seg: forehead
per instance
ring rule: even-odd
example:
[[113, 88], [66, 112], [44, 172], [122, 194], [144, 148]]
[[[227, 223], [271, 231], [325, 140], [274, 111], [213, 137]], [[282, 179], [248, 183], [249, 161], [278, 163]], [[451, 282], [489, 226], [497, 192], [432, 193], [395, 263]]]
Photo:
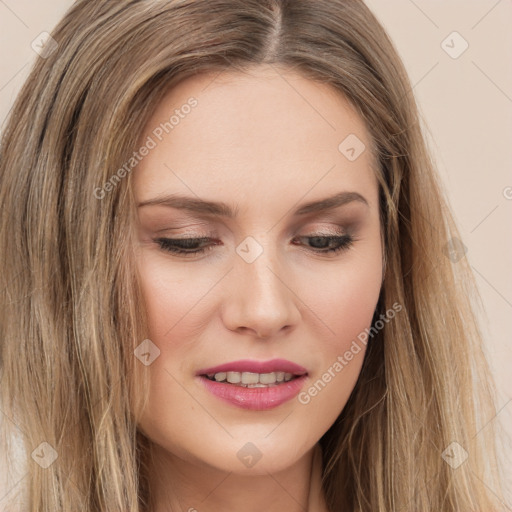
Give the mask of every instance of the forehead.
[[182, 81], [167, 94], [159, 104], [141, 134], [140, 145], [151, 138], [155, 146], [137, 167], [133, 175], [135, 194], [140, 202], [161, 193], [175, 191], [193, 193], [199, 196], [210, 196], [212, 192], [234, 194], [244, 197], [289, 193], [293, 197], [304, 195], [311, 188], [331, 193], [333, 187], [351, 189], [377, 196], [370, 137], [363, 120], [344, 96], [330, 86], [310, 80], [300, 74], [280, 68], [260, 66], [245, 72], [231, 71], [204, 73]]

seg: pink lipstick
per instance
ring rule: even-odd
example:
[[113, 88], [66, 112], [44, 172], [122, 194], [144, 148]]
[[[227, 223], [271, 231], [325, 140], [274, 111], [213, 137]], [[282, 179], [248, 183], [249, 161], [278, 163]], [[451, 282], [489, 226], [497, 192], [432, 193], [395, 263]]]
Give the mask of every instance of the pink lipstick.
[[235, 361], [199, 370], [196, 374], [208, 391], [220, 399], [241, 408], [253, 410], [265, 410], [274, 408], [294, 398], [303, 386], [308, 377], [307, 370], [298, 364], [282, 359], [274, 359], [267, 361], [245, 360]]

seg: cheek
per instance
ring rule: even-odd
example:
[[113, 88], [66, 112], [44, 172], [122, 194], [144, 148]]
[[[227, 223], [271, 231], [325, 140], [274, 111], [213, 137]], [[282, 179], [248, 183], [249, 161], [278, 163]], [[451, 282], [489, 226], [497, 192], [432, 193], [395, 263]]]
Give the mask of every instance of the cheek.
[[378, 301], [381, 285], [381, 273], [369, 270], [367, 270], [359, 274], [355, 272], [343, 279], [335, 301], [331, 305], [330, 312], [333, 324], [333, 328], [342, 343], [340, 349], [344, 349], [347, 342], [353, 339], [368, 327], [369, 327]]
[[382, 261], [380, 245], [374, 242], [347, 255], [347, 258], [331, 268], [324, 267], [324, 271], [308, 282], [303, 281], [301, 294], [305, 302], [324, 325], [324, 331], [328, 334], [324, 340], [323, 352], [332, 356], [333, 352], [344, 352], [354, 339], [370, 325], [380, 294], [382, 279]]
[[316, 359], [315, 371], [306, 387], [298, 397], [299, 404], [307, 410], [305, 429], [313, 431], [326, 431], [332, 424], [343, 409], [358, 379], [366, 350], [368, 333], [381, 290], [382, 270], [380, 244], [373, 243], [364, 250], [352, 255], [330, 272], [303, 289], [305, 301], [318, 317], [322, 332], [326, 333], [315, 347]]
[[150, 338], [160, 351], [159, 356], [145, 369], [148, 373], [150, 382], [149, 399], [138, 426], [150, 439], [167, 448], [171, 452], [185, 457], [187, 453], [182, 449], [183, 439], [190, 437], [185, 428], [186, 421], [176, 420], [190, 417], [196, 406], [183, 386], [179, 386], [183, 379], [181, 372], [187, 361], [193, 360], [193, 354], [195, 350], [193, 326], [200, 311], [197, 304], [207, 291], [209, 278], [205, 276], [191, 281], [185, 272], [176, 265], [172, 266], [160, 256], [149, 251], [141, 255], [138, 264], [140, 283], [146, 304]]
[[147, 251], [147, 254], [142, 254], [139, 259], [138, 264], [141, 285], [147, 308], [147, 312], [150, 334], [156, 340], [166, 340], [171, 337], [181, 339], [175, 335], [194, 319], [201, 309], [199, 302], [205, 296], [215, 283], [215, 279], [207, 272], [196, 271], [192, 281], [189, 271], [182, 266], [170, 263], [160, 255]]

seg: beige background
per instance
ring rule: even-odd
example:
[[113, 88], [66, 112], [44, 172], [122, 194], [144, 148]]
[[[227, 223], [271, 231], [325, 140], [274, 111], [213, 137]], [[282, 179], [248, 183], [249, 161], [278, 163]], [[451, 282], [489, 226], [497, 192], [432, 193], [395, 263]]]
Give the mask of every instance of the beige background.
[[[467, 256], [473, 267], [487, 313], [481, 320], [486, 339], [486, 348], [495, 372], [499, 393], [499, 415], [492, 421], [503, 425], [505, 431], [504, 448], [507, 480], [512, 488], [512, 444], [509, 438], [512, 431], [512, 347], [510, 342], [512, 329], [512, 281], [510, 267], [512, 260], [512, 137], [512, 1], [505, 0], [366, 0], [369, 6], [387, 29], [407, 67], [422, 114], [425, 129], [461, 231], [462, 240], [468, 249]], [[0, 0], [0, 121], [2, 125], [15, 97], [37, 56], [31, 47], [32, 41], [43, 31], [50, 31], [72, 2], [68, 0]], [[452, 58], [444, 49], [457, 54], [465, 45], [465, 40], [469, 47], [457, 58]], [[512, 491], [508, 491], [508, 510], [512, 510]], [[4, 494], [0, 487], [0, 505]], [[451, 35], [455, 30], [462, 38]]]

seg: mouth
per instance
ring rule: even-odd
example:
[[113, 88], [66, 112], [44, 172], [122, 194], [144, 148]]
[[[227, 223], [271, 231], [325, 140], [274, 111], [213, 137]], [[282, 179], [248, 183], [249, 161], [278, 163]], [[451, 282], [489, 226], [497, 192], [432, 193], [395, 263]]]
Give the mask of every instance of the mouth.
[[285, 359], [275, 359], [267, 361], [247, 360], [243, 360], [235, 361], [203, 369], [195, 374], [215, 382], [224, 383], [242, 387], [268, 387], [277, 386], [308, 374], [305, 367]]
[[251, 360], [236, 361], [198, 371], [196, 375], [204, 385], [207, 391], [223, 401], [244, 409], [261, 410], [272, 409], [290, 400], [296, 396], [304, 385], [308, 377], [308, 372], [304, 367], [283, 359], [276, 359], [264, 362]]

